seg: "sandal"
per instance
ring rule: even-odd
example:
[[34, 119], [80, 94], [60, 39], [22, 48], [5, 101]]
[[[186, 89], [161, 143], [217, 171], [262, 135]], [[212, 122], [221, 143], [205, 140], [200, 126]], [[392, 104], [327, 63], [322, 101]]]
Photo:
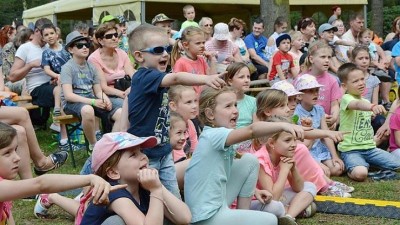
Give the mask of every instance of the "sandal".
[[44, 174], [50, 171], [58, 168], [63, 165], [66, 161], [68, 157], [68, 152], [63, 151], [59, 151], [51, 154], [49, 156], [54, 166], [49, 168], [50, 169], [43, 170], [39, 168], [34, 167], [34, 170], [35, 174], [39, 176]]

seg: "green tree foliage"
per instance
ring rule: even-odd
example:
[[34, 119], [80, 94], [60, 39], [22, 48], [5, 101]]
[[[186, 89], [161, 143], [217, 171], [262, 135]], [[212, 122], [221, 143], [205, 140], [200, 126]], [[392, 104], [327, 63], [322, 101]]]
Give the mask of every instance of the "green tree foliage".
[[[398, 6], [384, 7], [383, 10], [383, 22], [384, 20], [383, 27], [383, 31], [384, 37], [389, 33], [391, 32], [392, 24], [392, 23], [397, 16], [400, 16], [400, 5], [396, 5]], [[368, 16], [368, 27], [371, 27], [372, 12], [371, 14], [369, 11]]]
[[22, 14], [24, 10], [24, 2], [27, 8], [27, 9], [42, 5], [50, 2], [53, 0], [0, 0], [0, 26], [11, 24], [13, 20], [17, 18], [21, 19], [22, 18]]

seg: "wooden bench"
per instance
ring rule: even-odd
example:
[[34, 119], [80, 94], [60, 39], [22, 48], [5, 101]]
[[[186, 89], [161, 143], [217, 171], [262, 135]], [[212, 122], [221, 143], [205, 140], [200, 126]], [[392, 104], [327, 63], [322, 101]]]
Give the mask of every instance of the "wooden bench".
[[17, 103], [19, 107], [23, 107], [29, 111], [30, 110], [37, 109], [40, 107], [36, 105], [34, 105], [31, 103], [32, 99], [32, 97], [28, 95], [24, 95], [26, 96], [16, 96], [12, 97], [12, 101]]
[[[62, 116], [53, 117], [53, 120], [59, 121], [60, 125], [65, 125], [67, 133], [68, 142], [69, 148], [69, 152], [71, 156], [72, 164], [75, 169], [76, 165], [74, 154], [74, 151], [72, 147], [72, 142], [71, 137], [74, 132], [78, 130], [81, 130], [83, 134], [83, 132], [79, 118], [76, 117], [72, 115], [60, 115]], [[89, 153], [88, 142], [85, 136], [85, 146], [88, 153]]]

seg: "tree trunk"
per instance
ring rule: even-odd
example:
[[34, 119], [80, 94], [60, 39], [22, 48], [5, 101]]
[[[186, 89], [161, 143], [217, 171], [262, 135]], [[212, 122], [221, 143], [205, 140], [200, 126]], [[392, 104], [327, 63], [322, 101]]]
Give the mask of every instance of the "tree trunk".
[[264, 26], [265, 28], [264, 35], [269, 36], [274, 32], [274, 28], [273, 25], [277, 17], [280, 16], [285, 17], [288, 22], [288, 27], [290, 27], [290, 20], [289, 15], [290, 9], [289, 4], [289, 0], [260, 0], [260, 16], [264, 21]]
[[371, 28], [375, 33], [381, 37], [382, 37], [383, 33], [383, 0], [372, 0], [371, 5], [371, 14], [372, 12], [371, 21]]

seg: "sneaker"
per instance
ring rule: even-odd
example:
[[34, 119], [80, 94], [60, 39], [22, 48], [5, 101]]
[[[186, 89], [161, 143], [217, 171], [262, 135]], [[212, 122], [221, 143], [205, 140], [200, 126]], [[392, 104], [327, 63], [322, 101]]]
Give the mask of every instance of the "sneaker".
[[102, 137], [103, 135], [101, 131], [96, 131], [95, 136], [96, 136], [96, 140], [99, 141]]
[[384, 107], [386, 111], [390, 111], [390, 109], [392, 105], [392, 103], [391, 102], [387, 102], [382, 104]]
[[372, 75], [374, 75], [379, 78], [380, 81], [385, 82], [391, 82], [392, 78], [390, 77], [388, 73], [383, 70], [379, 69], [375, 70], [373, 73], [372, 71]]
[[309, 218], [315, 215], [317, 210], [317, 207], [315, 203], [313, 201], [312, 203], [296, 217], [301, 218]]
[[336, 181], [334, 181], [333, 184], [335, 186], [343, 191], [347, 193], [352, 193], [355, 189], [354, 187], [346, 185], [346, 184]]
[[39, 195], [34, 208], [34, 213], [35, 217], [39, 218], [46, 218], [48, 215], [48, 211], [52, 204], [50, 204], [48, 198], [49, 194], [41, 194]]
[[53, 164], [53, 167], [48, 168], [50, 169], [43, 170], [39, 168], [34, 167], [34, 171], [37, 176], [42, 175], [50, 171], [58, 168], [63, 165], [66, 161], [68, 157], [68, 152], [64, 151], [59, 151], [54, 153], [53, 153], [48, 156], [51, 160]]
[[[69, 144], [67, 143], [65, 144], [59, 144], [59, 149], [60, 151], [64, 151], [68, 152], [70, 151]], [[78, 144], [71, 143], [72, 150], [74, 151], [78, 151], [82, 149], [81, 146], [77, 145]]]
[[351, 194], [343, 191], [343, 190], [333, 185], [331, 185], [324, 191], [320, 192], [321, 195], [326, 196], [342, 197], [346, 198], [350, 198], [351, 196]]
[[53, 122], [50, 127], [50, 129], [54, 131], [59, 133], [60, 131], [60, 125]]
[[285, 215], [285, 216], [278, 218], [278, 225], [298, 225], [294, 218], [288, 215]]

